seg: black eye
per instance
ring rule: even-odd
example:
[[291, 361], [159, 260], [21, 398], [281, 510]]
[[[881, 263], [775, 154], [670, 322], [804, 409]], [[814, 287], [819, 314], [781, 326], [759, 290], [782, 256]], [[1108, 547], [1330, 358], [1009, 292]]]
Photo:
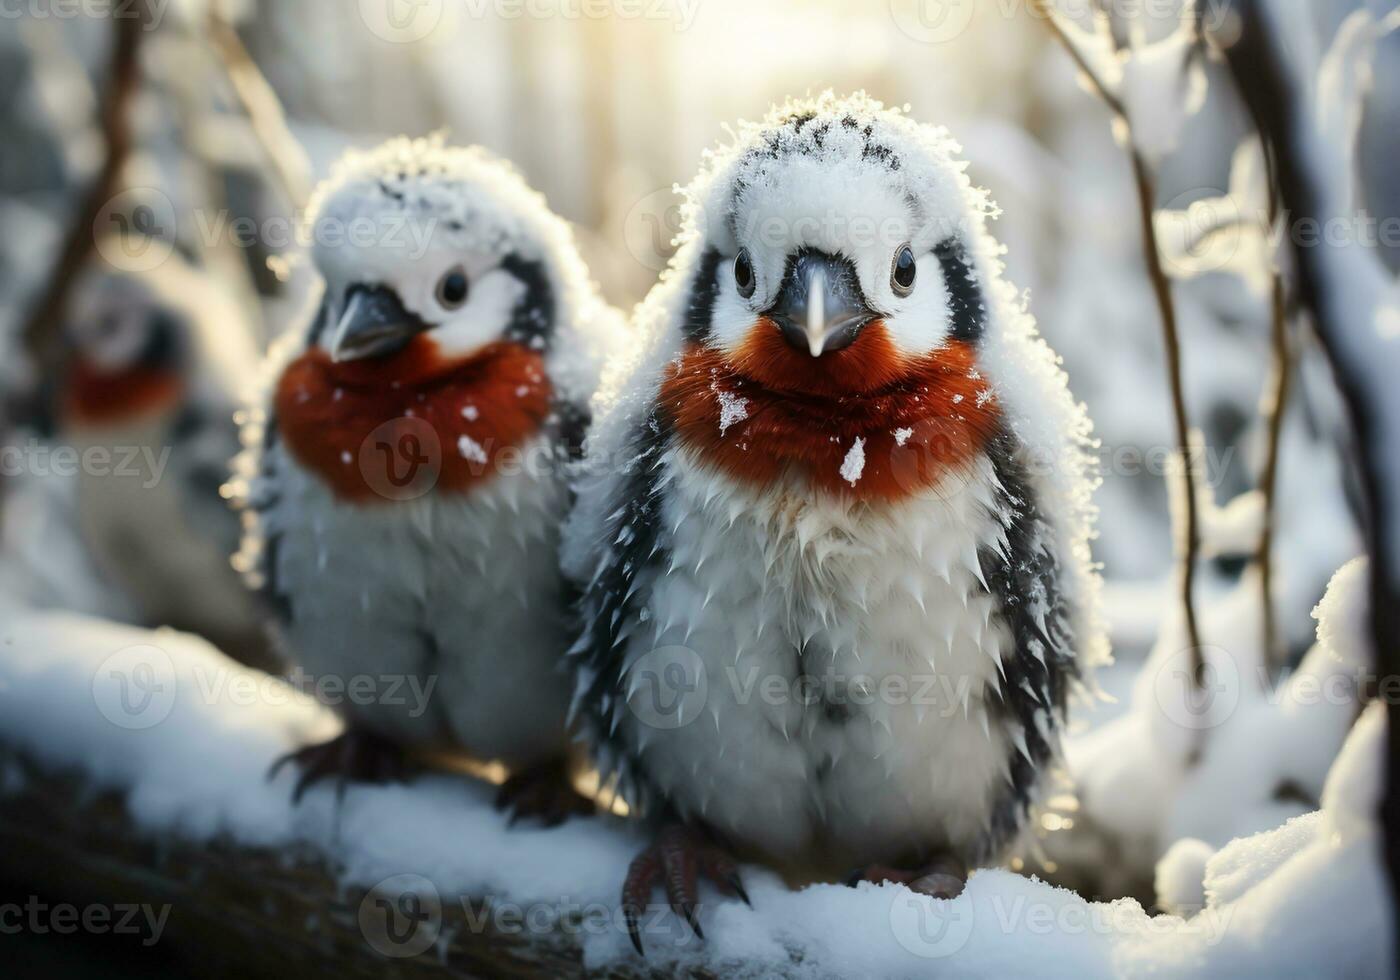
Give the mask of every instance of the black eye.
[[741, 297], [748, 298], [752, 296], [755, 290], [756, 283], [750, 255], [747, 249], [741, 249], [734, 262], [734, 274], [737, 289]]
[[461, 267], [457, 267], [445, 274], [439, 282], [436, 293], [438, 301], [443, 308], [450, 310], [458, 308], [466, 301], [469, 290], [468, 280], [464, 271]]
[[906, 296], [911, 293], [914, 285], [916, 273], [916, 260], [911, 247], [906, 244], [899, 249], [894, 259], [891, 276], [891, 284], [894, 291], [897, 295]]

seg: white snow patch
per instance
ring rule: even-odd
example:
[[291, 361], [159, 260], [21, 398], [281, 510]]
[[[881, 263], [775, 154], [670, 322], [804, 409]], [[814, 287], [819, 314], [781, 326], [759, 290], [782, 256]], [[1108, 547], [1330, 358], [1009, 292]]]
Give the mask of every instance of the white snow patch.
[[1188, 916], [1204, 907], [1206, 902], [1204, 880], [1207, 863], [1217, 852], [1210, 845], [1196, 838], [1182, 838], [1170, 848], [1157, 865], [1154, 888], [1158, 905], [1172, 914]]
[[[898, 428], [893, 433], [897, 446], [903, 447], [907, 443], [913, 432], [912, 428]], [[962, 396], [955, 396], [956, 399]]]
[[459, 437], [457, 445], [460, 456], [468, 461], [483, 464], [488, 461], [488, 457], [482, 445], [466, 434]]
[[721, 437], [725, 434], [728, 428], [735, 424], [748, 418], [748, 412], [749, 400], [716, 386], [714, 389], [720, 406], [720, 415], [719, 424]]
[[854, 487], [862, 476], [865, 464], [865, 454], [864, 449], [865, 441], [863, 437], [858, 436], [846, 455], [840, 468], [840, 476]]
[[[351, 785], [338, 807], [334, 786], [313, 787], [299, 808], [291, 805], [292, 771], [268, 783], [266, 770], [281, 753], [336, 734], [340, 726], [329, 710], [274, 678], [240, 667], [201, 640], [167, 630], [145, 631], [70, 615], [24, 613], [0, 624], [0, 740], [47, 769], [85, 774], [95, 788], [121, 792], [133, 821], [155, 840], [175, 835], [194, 843], [224, 839], [240, 845], [319, 854], [347, 887], [368, 887], [396, 875], [421, 875], [447, 905], [461, 895], [550, 908], [615, 908], [627, 865], [644, 842], [638, 827], [614, 818], [575, 820], [557, 828], [511, 827], [492, 804], [494, 788], [458, 775], [426, 774], [403, 786]], [[1000, 978], [1045, 963], [1062, 976], [1389, 975], [1391, 968], [1389, 909], [1374, 812], [1385, 729], [1383, 707], [1374, 705], [1357, 725], [1327, 782], [1323, 810], [1228, 844], [1206, 862], [1203, 908], [1190, 918], [1150, 915], [1132, 899], [1092, 904], [1071, 892], [1003, 870], [980, 870], [959, 899], [940, 903], [899, 886], [817, 884], [792, 891], [774, 874], [750, 865], [742, 870], [753, 907], [715, 896], [698, 911], [708, 941], [699, 944], [669, 913], [650, 919], [646, 938], [651, 968], [665, 974], [708, 972], [744, 977], [925, 976], [937, 973]], [[600, 917], [600, 928], [577, 931], [585, 969], [602, 973], [638, 966], [619, 916]], [[22, 781], [6, 778], [0, 792], [22, 791]]]
[[469, 421], [476, 421], [479, 417], [480, 413], [478, 408], [474, 405], [464, 405], [461, 410], [461, 414], [463, 418]]

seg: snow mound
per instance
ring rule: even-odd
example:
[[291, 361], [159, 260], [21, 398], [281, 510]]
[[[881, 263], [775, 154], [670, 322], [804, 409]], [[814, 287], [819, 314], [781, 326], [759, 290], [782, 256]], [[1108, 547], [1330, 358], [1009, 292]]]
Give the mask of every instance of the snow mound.
[[[149, 833], [319, 852], [347, 885], [387, 888], [407, 879], [442, 896], [490, 895], [497, 906], [519, 906], [527, 915], [601, 909], [579, 933], [586, 967], [600, 971], [635, 962], [619, 916], [612, 915], [624, 871], [642, 841], [629, 825], [616, 819], [578, 820], [556, 829], [510, 828], [492, 805], [492, 788], [449, 775], [427, 775], [406, 786], [350, 788], [338, 815], [331, 787], [313, 789], [299, 809], [290, 805], [291, 772], [267, 782], [266, 769], [282, 752], [337, 731], [332, 713], [285, 683], [234, 664], [205, 642], [170, 631], [143, 631], [67, 614], [21, 613], [0, 627], [0, 740], [45, 767], [81, 774], [99, 787], [124, 791], [132, 818]], [[753, 908], [709, 894], [699, 916], [709, 940], [701, 945], [666, 912], [646, 925], [650, 967], [664, 971], [703, 967], [727, 976], [925, 976], [944, 970], [971, 977], [1016, 976], [1032, 958], [1039, 975], [1074, 977], [1248, 973], [1379, 975], [1389, 970], [1389, 915], [1373, 816], [1385, 716], [1373, 707], [1354, 730], [1326, 785], [1324, 810], [1227, 846], [1204, 864], [1205, 907], [1192, 917], [1150, 915], [1132, 899], [1093, 904], [1068, 891], [1000, 869], [979, 872], [956, 901], [936, 901], [896, 886], [815, 885], [792, 891], [769, 872], [744, 870]], [[1172, 862], [1184, 889], [1202, 850]], [[0, 778], [0, 794], [20, 791], [21, 780]]]

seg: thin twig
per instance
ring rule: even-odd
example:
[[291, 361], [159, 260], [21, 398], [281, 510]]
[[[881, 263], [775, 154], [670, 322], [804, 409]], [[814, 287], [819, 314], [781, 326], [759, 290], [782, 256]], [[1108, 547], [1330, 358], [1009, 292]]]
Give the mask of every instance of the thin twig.
[[1196, 567], [1200, 545], [1199, 504], [1191, 459], [1189, 418], [1185, 398], [1181, 347], [1177, 316], [1169, 278], [1164, 269], [1154, 227], [1156, 188], [1152, 173], [1134, 138], [1132, 121], [1124, 103], [1100, 77], [1059, 22], [1048, 0], [1032, 0], [1032, 10], [1043, 20], [1122, 128], [1123, 141], [1131, 163], [1138, 200], [1144, 258], [1160, 314], [1177, 446], [1181, 467], [1181, 493], [1184, 497], [1185, 519], [1183, 550], [1179, 557], [1182, 605], [1194, 679], [1198, 687], [1204, 682], [1204, 662], [1194, 599]]
[[140, 46], [149, 19], [146, 5], [139, 3], [128, 9], [114, 9], [112, 14], [113, 44], [99, 120], [106, 151], [105, 158], [89, 189], [74, 212], [47, 281], [23, 325], [21, 336], [41, 375], [55, 367], [62, 351], [58, 332], [68, 294], [95, 248], [95, 225], [120, 187], [122, 174], [133, 147], [134, 137], [130, 109], [140, 82]]
[[[1260, 480], [1260, 489], [1263, 496], [1263, 523], [1255, 560], [1259, 568], [1263, 624], [1263, 652], [1265, 665], [1277, 669], [1283, 667], [1274, 601], [1273, 550], [1275, 536], [1277, 504], [1277, 482], [1282, 446], [1282, 433], [1291, 377], [1292, 361], [1288, 331], [1285, 287], [1277, 255], [1271, 258], [1271, 328], [1272, 374], [1269, 397], [1263, 408], [1267, 430], [1267, 448]], [[1275, 165], [1271, 147], [1261, 129], [1269, 202], [1269, 228], [1274, 230], [1279, 219]]]
[[294, 209], [300, 211], [309, 201], [312, 188], [311, 167], [304, 151], [287, 124], [285, 112], [280, 101], [236, 31], [223, 15], [219, 3], [212, 3], [208, 18], [208, 32], [211, 43], [223, 63], [234, 93], [245, 113], [255, 136]]

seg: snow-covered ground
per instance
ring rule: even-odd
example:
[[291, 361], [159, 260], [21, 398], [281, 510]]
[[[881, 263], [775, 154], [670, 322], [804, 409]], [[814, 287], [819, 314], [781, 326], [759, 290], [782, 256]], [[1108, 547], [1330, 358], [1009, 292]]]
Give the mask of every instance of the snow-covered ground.
[[[625, 821], [614, 818], [577, 820], [557, 829], [510, 828], [491, 805], [491, 787], [449, 774], [426, 776], [406, 786], [350, 788], [339, 810], [332, 787], [315, 788], [298, 809], [290, 803], [292, 772], [267, 781], [267, 768], [284, 751], [337, 730], [330, 710], [281, 681], [236, 665], [203, 641], [167, 630], [148, 631], [64, 613], [13, 611], [0, 632], [0, 740], [42, 767], [80, 774], [98, 787], [124, 791], [132, 818], [150, 835], [317, 851], [348, 886], [428, 893], [427, 909], [483, 894], [533, 929], [576, 915], [587, 966], [601, 968], [635, 957], [614, 907], [625, 869], [642, 840]], [[666, 911], [644, 921], [652, 965], [707, 965], [726, 976], [1009, 976], [1033, 966], [1037, 975], [1074, 977], [1210, 975], [1380, 975], [1390, 970], [1389, 913], [1375, 818], [1384, 730], [1382, 708], [1372, 706], [1354, 727], [1321, 790], [1322, 808], [1218, 847], [1199, 841], [1176, 844], [1158, 869], [1159, 901], [1178, 914], [1151, 914], [1130, 898], [1102, 904], [1003, 869], [977, 872], [960, 898], [943, 903], [895, 886], [812, 885], [795, 891], [759, 867], [744, 870], [753, 908], [711, 893], [700, 917], [708, 941], [700, 943]], [[1319, 657], [1339, 657], [1354, 637], [1354, 610], [1339, 593], [1323, 623]], [[0, 792], [18, 792], [25, 778], [16, 766], [0, 775]], [[1347, 570], [1338, 577], [1347, 590], [1362, 579]], [[367, 950], [385, 939], [366, 933]], [[436, 929], [432, 915], [416, 928]]]

